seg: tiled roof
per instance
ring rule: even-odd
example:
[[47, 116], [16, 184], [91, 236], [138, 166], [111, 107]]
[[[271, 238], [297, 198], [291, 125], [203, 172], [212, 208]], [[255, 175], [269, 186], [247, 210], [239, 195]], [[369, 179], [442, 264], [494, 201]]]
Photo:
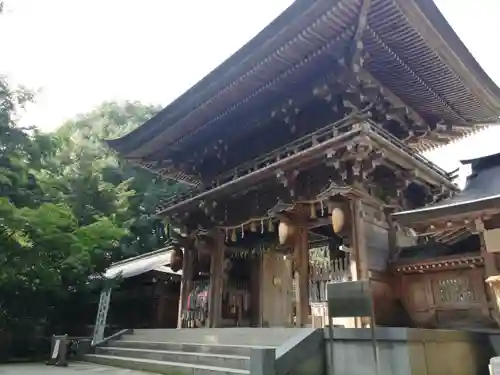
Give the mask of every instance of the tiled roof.
[[[209, 134], [220, 134], [245, 124], [235, 119], [250, 108], [257, 108], [280, 95], [286, 97], [298, 82], [320, 72], [329, 72], [333, 51], [349, 46], [354, 36], [363, 0], [297, 0], [280, 16], [248, 43], [188, 91], [139, 128], [120, 139], [108, 141], [110, 145], [128, 158], [142, 159], [160, 150], [172, 150], [188, 148], [193, 144], [199, 144]], [[500, 89], [492, 82], [458, 38], [431, 0], [372, 0], [368, 15], [368, 23], [361, 38], [368, 56], [364, 67], [369, 73], [427, 121], [435, 123], [439, 121], [475, 130], [473, 125], [498, 121], [500, 110]]]

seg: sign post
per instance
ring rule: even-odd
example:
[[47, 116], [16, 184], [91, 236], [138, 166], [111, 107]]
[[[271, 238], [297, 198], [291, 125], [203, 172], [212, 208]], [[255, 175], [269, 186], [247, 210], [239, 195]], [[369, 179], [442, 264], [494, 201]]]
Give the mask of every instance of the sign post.
[[334, 334], [333, 327], [333, 319], [344, 317], [371, 317], [371, 327], [373, 351], [374, 359], [376, 367], [376, 374], [379, 375], [379, 356], [377, 343], [375, 333], [375, 320], [373, 302], [370, 280], [362, 280], [360, 281], [352, 281], [327, 284], [327, 297], [329, 321], [329, 329], [331, 341], [331, 361], [332, 369], [334, 368], [333, 357], [334, 352], [333, 345]]
[[50, 359], [45, 363], [48, 365], [60, 366], [64, 367], [68, 366], [67, 355], [69, 341], [67, 335], [57, 336], [53, 335], [51, 343]]

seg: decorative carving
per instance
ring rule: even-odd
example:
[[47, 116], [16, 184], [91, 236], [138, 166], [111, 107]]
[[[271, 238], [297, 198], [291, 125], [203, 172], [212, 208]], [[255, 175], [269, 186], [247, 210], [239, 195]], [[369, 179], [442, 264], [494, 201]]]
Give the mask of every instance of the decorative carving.
[[[331, 132], [335, 125], [298, 140], [293, 143], [265, 156], [262, 161], [252, 163], [253, 167], [252, 172], [270, 173], [272, 165], [264, 161], [280, 157], [280, 168], [276, 173], [276, 177], [281, 183], [281, 193], [267, 179], [266, 188], [250, 185], [252, 177], [248, 176], [247, 190], [232, 189], [232, 196], [242, 198], [226, 200], [226, 208], [237, 204], [240, 219], [233, 217], [230, 221], [244, 222], [246, 218], [265, 215], [274, 202], [269, 202], [278, 197], [283, 200], [306, 200], [317, 195], [316, 189], [329, 179], [338, 186], [356, 185], [356, 189], [363, 191], [366, 196], [374, 195], [388, 204], [397, 207], [406, 205], [407, 192], [416, 180], [423, 188], [424, 196], [438, 191], [437, 185], [443, 190], [443, 194], [450, 194], [450, 185], [442, 182], [448, 179], [448, 175], [400, 143], [386, 132], [370, 122], [363, 122], [361, 126], [351, 130], [349, 134], [340, 134], [335, 139]], [[217, 222], [227, 222], [228, 218], [221, 215], [220, 204], [213, 208], [213, 202], [217, 197], [203, 193], [203, 201], [208, 202], [201, 208]], [[221, 186], [235, 184], [231, 170], [226, 176], [220, 176]], [[175, 198], [182, 200], [189, 199], [191, 205], [195, 204], [192, 197], [197, 194], [195, 190]], [[432, 175], [419, 168], [420, 176], [411, 171], [423, 164], [434, 171]], [[260, 192], [269, 191], [267, 203], [261, 203]], [[296, 152], [291, 156], [286, 156], [289, 149], [298, 149], [303, 156], [297, 157]], [[350, 124], [355, 125], [360, 122], [344, 120], [342, 126]], [[243, 168], [239, 167], [239, 182], [245, 175]], [[326, 153], [328, 163], [319, 163]], [[429, 177], [435, 181], [435, 185], [429, 185]], [[406, 153], [408, 157], [401, 157], [401, 153]], [[436, 179], [435, 175], [440, 175], [442, 179]], [[255, 209], [260, 209], [260, 213], [254, 213]], [[298, 171], [302, 171], [300, 180]]]
[[323, 191], [316, 196], [320, 200], [326, 200], [333, 196], [338, 195], [345, 195], [351, 192], [352, 188], [345, 186], [340, 186], [334, 182], [332, 180], [327, 187], [322, 190]]
[[299, 171], [295, 170], [290, 172], [286, 172], [286, 173], [279, 169], [276, 175], [276, 176], [278, 180], [289, 192], [291, 197], [295, 197], [295, 182], [297, 177], [299, 173]]
[[293, 210], [295, 205], [293, 204], [289, 204], [285, 203], [280, 200], [280, 201], [268, 211], [268, 215], [273, 218], [278, 216], [279, 215], [289, 211]]

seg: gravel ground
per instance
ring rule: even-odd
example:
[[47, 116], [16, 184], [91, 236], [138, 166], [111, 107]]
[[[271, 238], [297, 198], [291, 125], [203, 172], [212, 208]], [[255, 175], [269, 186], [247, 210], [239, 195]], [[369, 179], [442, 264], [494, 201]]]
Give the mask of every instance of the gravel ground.
[[151, 373], [110, 367], [86, 363], [70, 363], [68, 367], [60, 367], [48, 366], [44, 364], [16, 364], [0, 365], [0, 375], [88, 375], [92, 374], [113, 375], [151, 375]]

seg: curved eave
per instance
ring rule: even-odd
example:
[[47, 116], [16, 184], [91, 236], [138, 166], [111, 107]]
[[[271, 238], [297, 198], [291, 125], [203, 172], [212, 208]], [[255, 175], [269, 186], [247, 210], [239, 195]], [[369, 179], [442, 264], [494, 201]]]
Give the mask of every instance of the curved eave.
[[500, 209], [500, 166], [496, 165], [484, 170], [477, 172], [476, 176], [468, 181], [463, 191], [456, 195], [431, 206], [392, 214], [393, 219], [402, 225], [414, 227], [427, 224], [450, 220], [450, 218], [462, 218], [473, 217], [485, 213], [497, 213]]
[[477, 216], [484, 212], [498, 212], [500, 203], [500, 195], [475, 200], [463, 201], [447, 205], [432, 206], [414, 210], [400, 212], [392, 214], [393, 219], [400, 224], [409, 227], [417, 227], [415, 226], [426, 224], [426, 225], [444, 221], [454, 217], [467, 218]]
[[[135, 276], [158, 269], [161, 272], [168, 271], [169, 267], [176, 251], [170, 248], [165, 248], [135, 257], [127, 259], [123, 261], [114, 263], [105, 271], [104, 276], [107, 279], [113, 279], [118, 277], [127, 278]], [[171, 273], [176, 274], [171, 270], [170, 268]]]
[[[432, 26], [435, 31], [430, 37], [437, 37], [429, 41], [435, 50], [439, 50], [442, 58], [466, 81], [467, 85], [481, 97], [493, 108], [500, 109], [500, 89], [480, 65], [454, 31], [443, 15], [436, 6], [433, 0], [416, 0], [419, 9]], [[417, 22], [416, 26], [419, 32], [425, 35], [426, 29], [426, 25]], [[440, 37], [449, 48], [442, 48], [439, 38]], [[401, 5], [405, 4], [405, 0], [401, 0]]]
[[[154, 117], [136, 130], [119, 139], [107, 141], [109, 145], [127, 157], [141, 158], [158, 149], [168, 147], [175, 150], [177, 140], [197, 131], [215, 119], [239, 108], [241, 104], [253, 98], [288, 68], [294, 57], [307, 58], [325, 40], [338, 33], [341, 26], [346, 29], [357, 24], [356, 12], [362, 0], [297, 0], [273, 22], [243, 47], [193, 87]], [[368, 62], [368, 69], [382, 84], [386, 85], [399, 97], [410, 104], [418, 104], [421, 108], [428, 107], [431, 114], [445, 119], [449, 123], [460, 122], [460, 111], [467, 111], [468, 123], [478, 123], [490, 121], [500, 113], [500, 90], [486, 74], [457, 36], [431, 0], [373, 0], [368, 22], [376, 33], [368, 30], [363, 37], [368, 51], [383, 51], [382, 57], [392, 56], [391, 64], [400, 63], [398, 69], [405, 74], [408, 81], [414, 76], [416, 84], [409, 91], [408, 82], [399, 81], [384, 71], [385, 61]], [[426, 63], [439, 65], [439, 71], [448, 74], [442, 79], [418, 62], [425, 57]], [[399, 24], [394, 27], [383, 19], [392, 14], [395, 18], [403, 16], [409, 27]], [[405, 30], [401, 43], [395, 36], [395, 30], [398, 26]], [[422, 39], [426, 44], [425, 56], [420, 55]], [[326, 15], [335, 5], [337, 13]], [[414, 66], [409, 66], [406, 59], [413, 59]], [[299, 42], [293, 42], [299, 34], [303, 36]], [[322, 33], [331, 32], [327, 35], [318, 35], [318, 30]], [[436, 98], [436, 91], [442, 96]]]
[[[416, 147], [412, 147], [418, 152], [425, 153], [434, 151], [466, 139], [475, 135], [482, 131], [489, 129], [491, 126], [498, 125], [497, 123], [493, 124], [478, 125], [467, 130], [463, 132], [461, 136], [456, 138], [450, 139], [448, 143], [444, 144], [439, 144], [433, 143], [421, 145], [416, 145]], [[461, 161], [462, 165], [464, 163]]]
[[138, 128], [118, 139], [106, 140], [108, 145], [125, 156], [129, 156], [131, 143], [135, 143], [139, 140], [145, 140], [150, 136], [154, 137], [158, 126], [165, 124], [165, 127], [173, 124], [168, 122], [182, 113], [192, 110], [202, 101], [213, 95], [225, 85], [238, 78], [244, 69], [249, 69], [259, 56], [253, 56], [265, 45], [278, 40], [277, 30], [292, 28], [297, 29], [301, 24], [292, 25], [293, 20], [304, 14], [313, 3], [309, 0], [295, 0], [293, 4], [289, 7], [253, 38], [212, 71], [175, 100]]

